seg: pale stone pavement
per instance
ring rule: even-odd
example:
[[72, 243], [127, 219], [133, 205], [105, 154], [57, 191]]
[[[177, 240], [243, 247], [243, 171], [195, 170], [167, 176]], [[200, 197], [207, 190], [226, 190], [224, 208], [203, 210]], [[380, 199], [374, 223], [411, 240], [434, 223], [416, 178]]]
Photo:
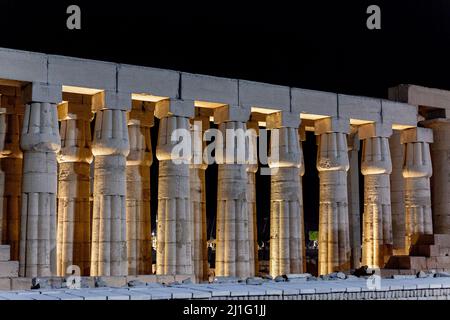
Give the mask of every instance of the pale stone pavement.
[[326, 280], [308, 281], [301, 279], [284, 282], [267, 281], [259, 285], [250, 285], [238, 283], [204, 284], [180, 284], [168, 286], [152, 283], [144, 284], [138, 287], [112, 288], [105, 287], [99, 288], [67, 289], [48, 289], [13, 291], [0, 292], [0, 300], [156, 300], [189, 299], [240, 300], [334, 300], [344, 299], [349, 300], [396, 299], [421, 300], [427, 299], [450, 300], [450, 277], [424, 278], [410, 278], [406, 276], [399, 276], [402, 278], [390, 279], [382, 279], [378, 289], [369, 289], [366, 284], [366, 279], [360, 278], [341, 280]]

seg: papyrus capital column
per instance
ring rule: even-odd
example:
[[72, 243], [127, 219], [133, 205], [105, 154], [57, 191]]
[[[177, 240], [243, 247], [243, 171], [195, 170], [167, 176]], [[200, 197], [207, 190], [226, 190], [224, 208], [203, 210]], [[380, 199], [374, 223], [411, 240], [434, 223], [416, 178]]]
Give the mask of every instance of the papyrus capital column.
[[317, 161], [316, 165], [319, 172], [320, 186], [319, 223], [319, 274], [325, 274], [339, 270], [348, 270], [350, 266], [349, 220], [348, 211], [347, 182], [347, 172], [349, 168], [349, 162], [346, 136], [349, 131], [349, 120], [340, 118], [326, 118], [315, 121], [315, 133], [318, 138], [318, 148]]
[[405, 180], [405, 211], [406, 237], [405, 241], [406, 249], [409, 252], [410, 246], [414, 244], [416, 236], [422, 234], [433, 234], [431, 202], [430, 183], [430, 178], [433, 174], [429, 144], [433, 142], [433, 134], [432, 129], [417, 127], [402, 131], [401, 142], [404, 146], [404, 155], [403, 176]]
[[269, 165], [271, 169], [271, 219], [270, 224], [271, 228], [270, 237], [270, 273], [273, 277], [284, 274], [304, 272], [303, 268], [305, 251], [304, 244], [303, 205], [301, 175], [304, 170], [303, 155], [299, 135], [300, 115], [286, 112], [277, 112], [267, 116], [267, 128], [271, 130], [271, 139]]
[[249, 146], [248, 150], [247, 169], [247, 203], [248, 213], [249, 249], [249, 253], [250, 275], [258, 274], [259, 270], [258, 257], [257, 225], [256, 191], [256, 173], [258, 170], [258, 142], [259, 128], [258, 121], [251, 119], [247, 122], [248, 142]]
[[358, 135], [358, 126], [350, 126], [350, 133], [347, 137], [348, 149], [348, 156], [350, 167], [347, 176], [348, 202], [348, 217], [350, 237], [351, 256], [350, 265], [351, 269], [356, 269], [360, 267], [361, 263], [361, 216], [359, 204], [359, 172], [360, 174], [359, 165], [359, 152], [361, 143], [360, 143]]
[[430, 146], [432, 164], [434, 173], [431, 178], [433, 218], [433, 229], [435, 234], [450, 234], [450, 119], [440, 118], [421, 122], [423, 125], [433, 130], [433, 135], [434, 141]]
[[92, 145], [92, 152], [94, 156], [94, 180], [91, 263], [91, 276], [114, 276], [127, 275], [128, 269], [126, 239], [126, 159], [130, 149], [127, 122], [127, 113], [131, 105], [131, 96], [127, 94], [122, 94], [111, 92], [104, 92], [104, 104], [95, 108], [96, 113], [94, 135]]
[[358, 126], [351, 126], [351, 133], [347, 136], [349, 160], [349, 169], [347, 178], [348, 186], [349, 221], [350, 244], [351, 248], [351, 268], [354, 269], [359, 268], [361, 264], [361, 243], [360, 200], [359, 177], [360, 173], [359, 166], [359, 159], [360, 141], [358, 135]]
[[22, 178], [23, 152], [20, 148], [20, 137], [24, 112], [24, 108], [20, 94], [19, 88], [8, 90], [10, 95], [4, 94], [0, 94], [0, 204], [0, 243], [5, 244], [10, 246], [10, 253], [11, 260], [19, 261], [20, 225], [20, 217]]
[[392, 126], [388, 123], [372, 123], [359, 126], [359, 137], [363, 142], [363, 148], [361, 164], [361, 171], [364, 176], [364, 202], [363, 225], [363, 239], [362, 264], [374, 268], [382, 268], [393, 253], [391, 205], [390, 194], [390, 175], [392, 171], [392, 165], [389, 144], [389, 138], [392, 134]]
[[48, 276], [56, 274], [56, 205], [57, 183], [57, 168], [56, 155], [60, 149], [61, 145], [56, 104], [61, 101], [61, 87], [37, 83], [33, 83], [24, 88], [24, 99], [26, 103], [20, 145], [23, 152], [23, 169], [22, 192], [20, 253], [19, 274], [25, 277]]
[[192, 222], [193, 223], [192, 234], [193, 267], [195, 276], [199, 281], [204, 281], [208, 279], [208, 266], [207, 243], [206, 201], [206, 196], [205, 173], [208, 165], [203, 158], [203, 154], [206, 144], [203, 138], [204, 132], [210, 128], [210, 120], [208, 116], [197, 115], [190, 120], [191, 138], [193, 154], [190, 164], [189, 170], [190, 176], [190, 195]]
[[152, 274], [152, 253], [151, 230], [150, 195], [150, 169], [153, 159], [150, 130], [154, 123], [154, 103], [132, 100], [132, 110], [128, 114], [128, 127], [130, 146], [130, 152], [127, 157], [126, 175], [127, 179], [126, 212], [127, 239], [128, 275]]
[[410, 253], [405, 251], [405, 217], [404, 194], [405, 191], [403, 174], [404, 150], [404, 146], [400, 143], [401, 135], [401, 130], [393, 130], [393, 134], [389, 139], [389, 143], [392, 162], [392, 172], [390, 176], [391, 190], [391, 209], [392, 221], [393, 243], [393, 251], [394, 255], [402, 255]]
[[214, 110], [214, 120], [219, 126], [222, 136], [216, 144], [216, 159], [218, 163], [217, 223], [216, 234], [216, 253], [215, 272], [216, 276], [234, 276], [242, 278], [250, 276], [254, 270], [250, 270], [249, 251], [249, 224], [247, 198], [247, 185], [246, 158], [248, 151], [248, 141], [245, 137], [246, 125], [250, 115], [250, 108], [225, 106]]
[[156, 104], [155, 115], [160, 119], [158, 140], [156, 155], [159, 161], [158, 200], [157, 233], [157, 274], [193, 274], [192, 235], [192, 221], [190, 197], [189, 170], [189, 164], [191, 157], [190, 130], [189, 118], [194, 117], [194, 101], [174, 100], [164, 100]]
[[89, 96], [65, 94], [64, 98], [65, 102], [58, 106], [58, 116], [61, 123], [61, 149], [57, 157], [59, 165], [58, 186], [58, 213], [57, 248], [57, 275], [62, 276], [66, 275], [67, 269], [71, 264], [79, 267], [82, 275], [89, 275], [90, 262], [90, 164], [93, 159], [91, 148], [91, 134], [90, 123], [93, 117]]

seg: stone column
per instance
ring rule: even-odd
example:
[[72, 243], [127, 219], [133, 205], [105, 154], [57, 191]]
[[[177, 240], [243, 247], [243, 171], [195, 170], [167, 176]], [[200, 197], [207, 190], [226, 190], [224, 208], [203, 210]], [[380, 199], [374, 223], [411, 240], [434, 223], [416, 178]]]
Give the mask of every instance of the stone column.
[[250, 269], [249, 252], [249, 226], [247, 198], [247, 186], [246, 157], [248, 150], [248, 144], [245, 139], [246, 123], [250, 115], [250, 110], [239, 107], [225, 106], [214, 110], [214, 120], [219, 126], [223, 139], [218, 139], [216, 150], [216, 159], [218, 163], [217, 225], [216, 234], [216, 253], [215, 272], [216, 276], [233, 276], [245, 279], [253, 273]]
[[433, 142], [433, 134], [432, 129], [419, 127], [403, 130], [400, 143], [404, 144], [404, 156], [403, 176], [405, 180], [405, 214], [406, 234], [405, 243], [407, 252], [409, 252], [410, 247], [414, 244], [418, 235], [423, 234], [433, 234], [430, 185], [430, 178], [432, 175], [432, 165], [429, 144]]
[[190, 131], [189, 118], [194, 117], [194, 105], [192, 101], [172, 100], [164, 100], [156, 104], [155, 114], [160, 120], [158, 141], [156, 153], [159, 163], [158, 198], [157, 237], [157, 274], [193, 274], [192, 235], [192, 222], [190, 196], [189, 171], [189, 162], [191, 158]]
[[350, 269], [350, 257], [351, 253], [349, 231], [348, 201], [347, 192], [347, 172], [349, 168], [349, 164], [346, 135], [349, 130], [349, 124], [348, 120], [339, 118], [326, 118], [315, 121], [315, 134], [318, 135], [318, 143], [317, 168], [319, 172], [320, 186], [319, 221], [319, 274], [327, 274], [336, 271], [341, 271]]
[[128, 129], [130, 145], [130, 152], [127, 158], [126, 174], [127, 180], [126, 209], [126, 232], [128, 264], [128, 274], [133, 275], [152, 274], [152, 251], [151, 228], [150, 197], [150, 169], [153, 159], [150, 130], [154, 122], [154, 105], [151, 103], [133, 100], [131, 112], [128, 115]]
[[303, 163], [303, 157], [298, 128], [300, 124], [300, 118], [298, 114], [294, 114], [278, 112], [267, 116], [267, 128], [271, 130], [271, 141], [269, 165], [271, 169], [271, 210], [270, 265], [270, 274], [274, 277], [285, 274], [303, 272], [304, 258], [304, 246], [303, 203], [302, 193], [301, 174]]
[[352, 269], [360, 268], [361, 263], [361, 240], [360, 205], [360, 201], [359, 197], [360, 193], [359, 186], [359, 166], [358, 155], [360, 147], [360, 143], [357, 131], [357, 127], [351, 126], [351, 132], [347, 138], [348, 145], [349, 165], [349, 170], [347, 179], [348, 187], [349, 218], [349, 228], [351, 251], [351, 258], [350, 265]]
[[403, 146], [400, 142], [401, 131], [393, 130], [393, 133], [389, 140], [389, 144], [392, 162], [392, 172], [390, 176], [391, 192], [391, 206], [393, 243], [393, 251], [394, 255], [401, 255], [408, 254], [405, 250], [405, 237], [406, 233], [405, 228], [405, 217], [404, 194], [404, 180], [402, 170], [403, 172], [403, 161], [404, 157]]
[[24, 107], [19, 97], [15, 97], [0, 95], [2, 111], [0, 111], [0, 243], [5, 244], [10, 246], [10, 258], [14, 261], [19, 261], [20, 224], [22, 177], [23, 154], [20, 148], [20, 133], [23, 121]]
[[56, 204], [57, 182], [57, 168], [56, 155], [61, 146], [56, 103], [61, 102], [61, 88], [34, 83], [25, 88], [25, 100], [26, 102], [20, 145], [23, 152], [23, 168], [21, 218], [21, 230], [19, 262], [19, 275], [25, 277], [48, 276], [56, 274]]
[[393, 253], [392, 224], [391, 210], [390, 187], [390, 175], [392, 171], [392, 166], [388, 139], [392, 134], [392, 126], [388, 123], [375, 123], [359, 126], [359, 136], [363, 143], [363, 154], [361, 164], [361, 171], [364, 176], [364, 202], [362, 264], [374, 268], [383, 268], [385, 264]]
[[433, 169], [434, 173], [431, 178], [433, 217], [433, 225], [434, 233], [439, 234], [450, 234], [450, 119], [435, 119], [422, 122], [425, 126], [433, 130], [434, 141], [430, 146]]
[[92, 152], [94, 156], [94, 175], [93, 206], [91, 264], [91, 276], [120, 276], [127, 275], [128, 269], [126, 239], [126, 158], [130, 150], [127, 123], [127, 112], [132, 99], [128, 96], [122, 99], [118, 94], [110, 93], [111, 98], [105, 97], [104, 106], [98, 108], [96, 113], [94, 137], [92, 144]]
[[90, 275], [90, 164], [93, 158], [91, 150], [91, 133], [90, 122], [93, 117], [90, 104], [83, 104], [82, 101], [76, 102], [63, 102], [58, 107], [58, 115], [61, 122], [61, 149], [57, 158], [59, 164], [58, 205], [57, 244], [57, 276], [66, 276], [68, 266], [79, 265], [81, 275]]
[[193, 261], [194, 275], [198, 281], [203, 281], [208, 280], [208, 266], [207, 243], [206, 200], [205, 172], [208, 166], [203, 159], [203, 152], [206, 144], [203, 138], [204, 132], [209, 129], [209, 117], [203, 116], [197, 116], [191, 120], [191, 133], [193, 153], [189, 169], [190, 179], [190, 190], [191, 212], [193, 225], [192, 232], [192, 243]]
[[259, 127], [257, 121], [252, 120], [247, 122], [249, 150], [249, 155], [247, 167], [247, 187], [246, 191], [247, 193], [248, 219], [248, 226], [249, 252], [250, 274], [252, 276], [259, 274], [258, 256], [257, 225], [256, 193], [256, 173], [258, 170], [258, 145], [257, 141], [259, 132]]

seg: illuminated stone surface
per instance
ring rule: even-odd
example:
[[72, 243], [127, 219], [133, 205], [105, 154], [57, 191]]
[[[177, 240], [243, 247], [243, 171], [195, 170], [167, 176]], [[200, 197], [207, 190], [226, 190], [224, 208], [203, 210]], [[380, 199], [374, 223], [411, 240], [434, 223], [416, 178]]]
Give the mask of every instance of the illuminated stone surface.
[[58, 154], [57, 159], [59, 164], [58, 185], [58, 213], [57, 236], [57, 275], [62, 276], [72, 272], [72, 270], [67, 271], [68, 267], [75, 265], [79, 267], [82, 275], [89, 275], [90, 265], [90, 235], [91, 231], [90, 212], [90, 164], [93, 159], [91, 148], [91, 135], [90, 122], [93, 116], [89, 105], [84, 105], [81, 97], [79, 101], [65, 103], [58, 106], [58, 112], [61, 125], [60, 131], [61, 137], [61, 150]]
[[56, 155], [61, 146], [56, 104], [47, 102], [31, 102], [26, 105], [20, 145], [23, 152], [23, 168], [21, 216], [20, 263], [20, 275], [28, 277], [52, 275], [56, 273], [56, 227], [57, 167]]
[[303, 268], [304, 262], [304, 236], [303, 213], [303, 202], [301, 178], [304, 171], [303, 155], [298, 130], [300, 122], [298, 118], [292, 127], [287, 127], [280, 123], [275, 124], [271, 129], [271, 157], [269, 161], [270, 168], [272, 169], [271, 182], [271, 209], [270, 270], [270, 274], [274, 277], [285, 274], [294, 273], [300, 273], [304, 272]]
[[214, 115], [216, 123], [219, 123], [219, 129], [222, 133], [224, 138], [218, 144], [217, 149], [222, 149], [222, 156], [218, 158], [218, 182], [217, 207], [216, 252], [215, 272], [216, 276], [234, 276], [242, 278], [247, 277], [253, 273], [250, 266], [249, 223], [249, 215], [247, 199], [247, 173], [246, 169], [245, 158], [238, 164], [238, 152], [226, 152], [232, 146], [231, 150], [239, 147], [246, 155], [248, 148], [248, 143], [241, 134], [241, 139], [229, 138], [226, 133], [229, 129], [232, 133], [239, 129], [242, 134], [246, 129], [246, 122], [249, 116], [247, 112], [236, 107], [225, 107]]
[[[157, 233], [157, 258], [156, 273], [161, 275], [170, 274], [193, 274], [192, 237], [192, 221], [190, 197], [189, 172], [189, 162], [191, 158], [190, 150], [182, 152], [174, 152], [173, 148], [177, 145], [181, 137], [175, 138], [176, 130], [181, 129], [183, 134], [189, 133], [190, 125], [188, 116], [180, 113], [176, 109], [177, 101], [170, 101], [169, 107], [174, 110], [157, 114], [160, 118], [158, 141], [156, 155], [159, 161], [158, 200]], [[193, 105], [189, 104], [188, 108], [193, 112]], [[158, 105], [156, 111], [158, 113]]]
[[19, 90], [13, 90], [12, 96], [0, 95], [1, 102], [0, 106], [3, 111], [0, 111], [0, 202], [0, 240], [2, 244], [6, 244], [10, 246], [11, 260], [19, 260], [20, 227], [22, 176], [23, 154], [20, 148], [20, 137], [22, 126], [24, 111], [24, 107], [20, 98], [17, 95]]
[[152, 268], [151, 223], [150, 204], [150, 168], [153, 158], [150, 133], [150, 129], [153, 125], [153, 113], [154, 105], [138, 101], [133, 101], [132, 109], [128, 116], [128, 129], [130, 144], [130, 152], [127, 157], [126, 175], [127, 179], [126, 210], [126, 228], [128, 267], [128, 274], [132, 275], [145, 274], [152, 274]]
[[341, 119], [327, 118], [316, 123], [316, 133], [318, 140], [317, 170], [319, 171], [320, 186], [319, 223], [319, 274], [327, 274], [334, 271], [345, 270], [350, 269], [350, 258], [351, 252], [349, 230], [348, 200], [347, 191], [347, 172], [349, 168], [346, 133], [348, 130], [348, 121]]
[[[203, 133], [212, 121], [222, 130], [266, 127], [281, 137], [280, 158], [271, 160], [271, 240], [270, 261], [258, 261], [257, 220], [258, 163], [250, 163], [248, 158], [237, 164], [235, 152], [239, 148], [256, 159], [256, 137], [247, 137], [232, 147], [232, 154], [219, 155], [216, 230], [216, 256], [215, 275], [244, 278], [257, 274], [269, 262], [271, 275], [305, 272], [302, 178], [305, 169], [298, 130], [315, 132], [318, 144], [317, 169], [319, 173], [319, 275], [359, 267], [361, 248], [359, 217], [363, 214], [362, 264], [380, 268], [389, 259], [389, 265], [382, 272], [418, 272], [422, 269], [450, 269], [448, 234], [449, 230], [449, 135], [450, 95], [449, 91], [406, 85], [390, 88], [389, 97], [394, 101], [311, 90], [233, 79], [228, 79], [166, 70], [26, 52], [0, 48], [0, 247], [0, 286], [16, 288], [35, 276], [65, 275], [70, 265], [79, 266], [83, 275], [115, 276], [115, 284], [124, 282], [127, 274], [150, 274], [162, 281], [175, 281], [175, 276], [186, 275], [196, 281], [207, 280], [206, 202], [208, 190], [205, 179], [206, 164], [192, 162], [192, 151], [187, 149], [180, 154], [172, 135], [184, 128], [193, 137]], [[150, 210], [150, 178], [158, 181], [158, 202], [156, 234], [156, 270], [152, 270]], [[159, 175], [150, 177], [152, 158], [150, 135], [154, 115], [160, 119], [157, 152]], [[140, 291], [128, 296], [123, 288], [109, 298], [147, 298], [149, 293]], [[201, 132], [192, 131], [192, 121], [201, 117], [203, 125]], [[215, 142], [220, 150], [226, 150], [233, 138]], [[363, 141], [361, 169], [358, 168], [358, 138]], [[364, 176], [364, 197], [359, 191], [359, 169]], [[59, 295], [45, 295], [47, 299], [68, 298], [69, 292]], [[183, 288], [171, 298], [190, 296]], [[77, 298], [99, 298], [91, 292]], [[249, 286], [249, 291], [258, 296], [261, 290]], [[159, 289], [158, 297], [167, 297], [167, 292]], [[359, 203], [364, 200], [364, 213], [359, 212]], [[16, 278], [18, 261], [21, 278]], [[206, 293], [198, 288], [197, 298]]]
[[94, 136], [92, 144], [92, 152], [94, 156], [94, 175], [92, 236], [91, 265], [90, 272], [91, 276], [106, 275], [127, 275], [128, 269], [126, 238], [126, 158], [129, 152], [129, 145], [126, 110], [126, 106], [122, 109], [106, 109], [98, 110], [96, 114]]
[[363, 153], [361, 163], [361, 171], [364, 176], [364, 202], [363, 225], [363, 234], [362, 265], [366, 265], [372, 268], [382, 268], [385, 264], [393, 252], [391, 204], [390, 193], [390, 180], [389, 176], [392, 171], [392, 167], [388, 137], [392, 134], [392, 130], [390, 125], [379, 128], [376, 125], [371, 124], [362, 126], [359, 133], [363, 143]]
[[415, 236], [423, 234], [433, 234], [431, 200], [430, 179], [432, 172], [432, 167], [430, 149], [429, 144], [433, 142], [432, 130], [425, 128], [414, 128], [403, 131], [401, 141], [404, 146], [404, 153], [403, 176], [405, 180], [405, 215], [406, 235], [405, 242], [406, 248], [408, 251], [410, 247], [415, 241]]
[[190, 190], [191, 212], [193, 225], [192, 234], [192, 244], [193, 258], [194, 276], [200, 281], [208, 280], [208, 267], [207, 244], [206, 199], [205, 172], [208, 166], [204, 161], [203, 156], [203, 151], [206, 144], [203, 140], [203, 134], [209, 127], [209, 118], [197, 116], [191, 121], [191, 131], [193, 154], [189, 170], [190, 176]]

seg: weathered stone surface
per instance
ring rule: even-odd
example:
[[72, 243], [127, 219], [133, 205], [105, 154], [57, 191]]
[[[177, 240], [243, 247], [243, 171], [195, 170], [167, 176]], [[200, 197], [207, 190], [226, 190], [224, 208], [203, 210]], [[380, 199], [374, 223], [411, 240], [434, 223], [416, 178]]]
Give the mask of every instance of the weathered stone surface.
[[317, 168], [319, 172], [320, 186], [319, 223], [319, 275], [323, 275], [338, 270], [348, 270], [350, 267], [350, 256], [351, 252], [350, 245], [348, 208], [347, 185], [347, 171], [349, 168], [349, 162], [347, 148], [346, 134], [342, 132], [328, 132], [332, 129], [339, 130], [345, 129], [345, 124], [340, 121], [327, 120], [323, 127], [319, 126], [320, 130], [323, 134], [318, 135], [318, 146]]
[[128, 271], [126, 240], [126, 157], [129, 152], [129, 141], [126, 114], [124, 110], [114, 110], [104, 109], [96, 112], [94, 137], [92, 144], [92, 152], [94, 156], [94, 175], [93, 206], [91, 263], [90, 272], [91, 276], [117, 276], [126, 275]]
[[60, 150], [60, 138], [58, 125], [56, 104], [32, 102], [26, 106], [20, 145], [23, 152], [22, 212], [21, 217], [20, 262], [20, 275], [29, 277], [40, 276], [49, 276], [56, 273], [56, 209], [57, 175], [56, 153]]
[[157, 266], [156, 273], [159, 275], [182, 274], [191, 274], [193, 270], [192, 260], [192, 218], [190, 207], [189, 164], [191, 155], [190, 151], [186, 154], [171, 152], [181, 139], [179, 136], [177, 141], [172, 141], [172, 135], [175, 129], [182, 129], [189, 134], [189, 119], [184, 116], [169, 115], [161, 118], [159, 128], [158, 142], [156, 151], [156, 155], [159, 161], [158, 198], [157, 243]]
[[392, 171], [392, 165], [390, 153], [388, 136], [389, 132], [385, 133], [374, 130], [370, 134], [364, 133], [363, 155], [361, 162], [361, 171], [364, 176], [364, 201], [363, 234], [362, 265], [367, 265], [371, 268], [379, 268], [384, 267], [385, 263], [392, 254], [393, 241], [392, 238], [392, 227], [390, 183], [389, 176]]
[[207, 166], [203, 159], [203, 151], [206, 146], [203, 136], [204, 132], [209, 129], [209, 118], [197, 116], [191, 120], [191, 124], [190, 128], [193, 153], [189, 168], [190, 178], [190, 197], [192, 221], [193, 222], [192, 231], [192, 246], [194, 274], [199, 281], [206, 281], [208, 278], [208, 262], [206, 209], [206, 196], [205, 173]]
[[[0, 113], [0, 200], [2, 204], [0, 208], [0, 243], [9, 245], [10, 247], [1, 249], [2, 253], [8, 251], [8, 259], [2, 261], [13, 260], [19, 260], [20, 228], [20, 216], [22, 181], [23, 152], [20, 148], [20, 136], [22, 127], [24, 108], [21, 99], [15, 96], [10, 96], [0, 95], [0, 106], [5, 111]], [[11, 94], [18, 94], [13, 92]]]
[[422, 234], [432, 234], [433, 230], [431, 205], [430, 178], [432, 175], [432, 165], [429, 145], [432, 140], [432, 130], [425, 128], [415, 128], [403, 131], [401, 141], [404, 145], [405, 151], [403, 170], [403, 176], [405, 180], [405, 210], [406, 234], [405, 245], [408, 250], [413, 243], [412, 239], [415, 235]]
[[84, 110], [76, 109], [70, 100], [67, 104], [58, 105], [58, 109], [65, 108], [70, 112], [59, 112], [61, 123], [60, 133], [62, 146], [57, 158], [59, 164], [58, 187], [58, 214], [57, 237], [57, 275], [62, 276], [72, 272], [73, 265], [79, 266], [80, 275], [90, 275], [90, 235], [91, 231], [90, 214], [90, 164], [93, 158], [91, 150], [91, 135], [90, 122], [94, 116], [90, 111], [91, 105], [84, 105]]
[[[246, 163], [240, 164], [234, 152], [230, 157], [226, 152], [227, 145], [231, 142], [226, 139], [226, 129], [239, 130], [246, 130], [246, 122], [234, 121], [221, 122], [219, 127], [224, 137], [223, 141], [217, 145], [217, 149], [221, 149], [224, 157], [220, 158], [216, 158], [219, 164], [218, 169], [217, 219], [216, 236], [216, 251], [215, 272], [217, 276], [232, 276], [243, 278], [250, 276], [253, 272], [250, 268], [249, 253], [250, 247], [248, 238], [249, 234], [247, 198], [246, 199], [247, 180]], [[243, 146], [244, 150], [248, 150], [248, 145], [245, 141]], [[240, 113], [238, 118], [245, 121]], [[230, 112], [227, 116], [233, 116]]]
[[288, 127], [280, 126], [271, 130], [271, 153], [269, 161], [269, 165], [272, 171], [271, 180], [271, 219], [270, 224], [271, 228], [270, 251], [270, 274], [274, 277], [285, 274], [292, 273], [300, 273], [304, 272], [305, 254], [304, 246], [303, 205], [302, 188], [301, 179], [304, 172], [303, 153], [297, 127]]
[[127, 231], [126, 229], [128, 265], [128, 274], [132, 275], [147, 274], [152, 274], [152, 251], [150, 201], [150, 169], [153, 159], [150, 132], [151, 125], [153, 124], [153, 107], [149, 108], [148, 104], [138, 101], [133, 101], [133, 108], [128, 117], [128, 127], [130, 146], [130, 152], [127, 158], [126, 176], [127, 180], [126, 211], [127, 216], [126, 221]]
[[257, 214], [256, 197], [257, 188], [256, 187], [256, 173], [258, 170], [258, 141], [259, 127], [257, 121], [247, 121], [248, 136], [249, 150], [248, 149], [249, 157], [246, 169], [247, 173], [247, 186], [246, 191], [248, 214], [249, 221], [248, 224], [249, 254], [250, 274], [255, 275], [259, 273], [258, 250], [259, 246], [258, 241]]
[[198, 100], [204, 102], [210, 102], [222, 104], [234, 105], [238, 105], [238, 80], [232, 79], [221, 78], [195, 74], [181, 73], [181, 99], [194, 100]]
[[450, 234], [450, 155], [449, 157], [450, 151], [450, 119], [436, 119], [434, 120], [429, 120], [424, 122], [425, 126], [433, 130], [433, 142], [430, 146], [432, 164], [434, 173], [431, 178], [433, 217], [433, 229], [436, 234]]
[[358, 128], [352, 127], [351, 132], [347, 137], [349, 161], [349, 169], [347, 177], [349, 213], [349, 230], [351, 250], [351, 268], [356, 269], [360, 267], [361, 263], [361, 238], [360, 199], [359, 176], [360, 172], [359, 167], [359, 157], [360, 141], [358, 137]]
[[391, 209], [392, 223], [393, 245], [393, 251], [397, 254], [406, 254], [405, 235], [406, 234], [405, 227], [405, 216], [404, 193], [404, 179], [402, 173], [403, 169], [404, 149], [402, 144], [400, 143], [401, 131], [395, 130], [394, 129], [393, 134], [389, 140], [389, 146], [391, 154], [392, 164], [392, 172], [390, 176], [391, 194]]
[[172, 98], [177, 98], [178, 96], [180, 80], [180, 73], [175, 71], [152, 68], [122, 64], [117, 66], [117, 90], [121, 92], [143, 93], [158, 96]]
[[289, 111], [290, 107], [290, 87], [280, 86], [243, 80], [239, 80], [239, 101], [240, 105], [248, 107], [263, 107], [286, 111]]
[[0, 291], [7, 291], [11, 290], [11, 279], [9, 278], [0, 278]]

